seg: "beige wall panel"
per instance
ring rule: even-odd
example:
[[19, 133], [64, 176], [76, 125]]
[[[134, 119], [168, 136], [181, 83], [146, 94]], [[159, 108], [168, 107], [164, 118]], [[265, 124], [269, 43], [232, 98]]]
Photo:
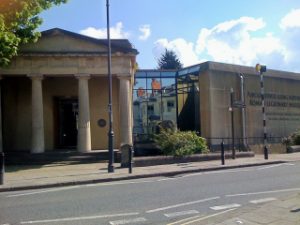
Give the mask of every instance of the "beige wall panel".
[[[232, 138], [231, 125], [231, 114], [229, 110], [230, 102], [230, 89], [233, 88], [234, 92], [234, 98], [238, 101], [240, 97], [239, 90], [238, 76], [233, 73], [224, 72], [218, 71], [211, 71], [210, 74], [210, 90], [209, 90], [211, 102], [211, 138]], [[234, 122], [235, 136], [236, 138], [241, 137], [241, 109], [234, 109]], [[221, 140], [214, 139], [215, 144], [220, 144]]]
[[[90, 100], [91, 127], [91, 131], [92, 147], [93, 150], [98, 149], [108, 149], [108, 131], [109, 127], [108, 108], [108, 79], [105, 77], [101, 78], [92, 78], [89, 80]], [[113, 78], [113, 119], [114, 141], [114, 148], [118, 150], [120, 142], [119, 133], [119, 104], [118, 100], [119, 96], [119, 86], [117, 78]], [[99, 127], [97, 123], [99, 119], [105, 119], [107, 123], [105, 127]]]
[[210, 109], [210, 99], [209, 90], [210, 84], [209, 75], [209, 71], [208, 73], [207, 71], [199, 75], [199, 82], [200, 102], [200, 116], [201, 122], [200, 120], [201, 126], [201, 136], [205, 137], [209, 137], [211, 136], [210, 133], [211, 131], [210, 126], [211, 122]]
[[[279, 137], [283, 137], [300, 128], [300, 81], [298, 80], [265, 77], [264, 81], [265, 87], [265, 106], [267, 122], [267, 130], [268, 136]], [[249, 76], [245, 80], [245, 93], [247, 108], [247, 123], [249, 136], [256, 136], [261, 137], [263, 133], [262, 120], [262, 112], [261, 105], [259, 77]]]

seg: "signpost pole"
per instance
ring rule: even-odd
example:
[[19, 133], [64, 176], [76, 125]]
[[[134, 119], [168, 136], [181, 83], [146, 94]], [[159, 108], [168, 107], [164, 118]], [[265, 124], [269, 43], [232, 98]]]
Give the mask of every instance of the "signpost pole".
[[234, 95], [233, 97], [234, 93], [233, 88], [231, 88], [230, 91], [230, 97], [231, 113], [231, 122], [232, 144], [232, 159], [235, 159], [236, 157], [235, 146], [235, 142], [234, 125], [234, 113], [233, 109], [234, 105], [233, 102], [234, 104]]
[[266, 66], [265, 66], [258, 64], [256, 66], [256, 71], [260, 73], [260, 77], [261, 95], [262, 112], [263, 118], [263, 128], [264, 136], [263, 134], [264, 140], [264, 159], [267, 160], [268, 160], [268, 155], [267, 140], [267, 136], [266, 121], [265, 104], [265, 100], [264, 102], [265, 97], [264, 92], [264, 85], [263, 72], [266, 72]]

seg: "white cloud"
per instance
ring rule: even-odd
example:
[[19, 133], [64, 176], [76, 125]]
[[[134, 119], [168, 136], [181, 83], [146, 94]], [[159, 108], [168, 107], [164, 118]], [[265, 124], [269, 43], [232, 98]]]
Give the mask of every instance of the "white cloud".
[[204, 28], [199, 31], [198, 39], [194, 42], [189, 42], [182, 38], [170, 40], [163, 38], [156, 41], [154, 47], [153, 52], [156, 59], [158, 59], [164, 51], [165, 48], [175, 51], [182, 63], [186, 66], [201, 62], [204, 58], [210, 60], [220, 62], [252, 66], [259, 62], [268, 66], [268, 68], [293, 71], [300, 71], [300, 66], [299, 62], [300, 54], [300, 47], [299, 43], [300, 37], [300, 9], [290, 11], [278, 24], [282, 31], [276, 34], [264, 32], [266, 25], [263, 19], [259, 18], [244, 17], [234, 20], [222, 22], [211, 28]]
[[294, 28], [300, 28], [300, 9], [295, 9], [297, 10], [293, 10], [287, 14], [287, 15], [283, 17], [280, 23], [280, 27], [283, 29]]
[[267, 34], [262, 37], [252, 37], [252, 33], [265, 27], [265, 22], [261, 18], [257, 19], [249, 17], [242, 17], [236, 20], [226, 21], [217, 25], [210, 29], [205, 28], [200, 31], [197, 42], [196, 48], [197, 54], [207, 54], [212, 60], [216, 61], [246, 65], [252, 65], [261, 57], [282, 50], [279, 39], [275, 37], [271, 34]]
[[[100, 28], [98, 29], [93, 27], [89, 27], [85, 29], [80, 31], [80, 35], [81, 34], [92, 37], [104, 39], [107, 38], [107, 29], [105, 28]], [[118, 22], [115, 27], [110, 27], [110, 37], [113, 39], [125, 39], [129, 38], [130, 35], [129, 32], [127, 32], [123, 31], [123, 26], [122, 22]]]
[[170, 49], [175, 51], [182, 63], [186, 66], [198, 63], [204, 61], [204, 57], [214, 61], [246, 65], [253, 65], [262, 59], [267, 55], [273, 54], [276, 52], [280, 55], [283, 49], [280, 45], [280, 40], [269, 33], [261, 37], [251, 37], [252, 33], [261, 29], [266, 26], [265, 22], [261, 18], [257, 19], [249, 17], [242, 17], [236, 20], [226, 21], [217, 25], [210, 29], [206, 28], [201, 29], [197, 40], [195, 44], [192, 42], [188, 42], [181, 38], [173, 39], [175, 40], [160, 39], [155, 42], [154, 53], [155, 57], [157, 58], [163, 53], [165, 48]]
[[205, 42], [213, 39], [217, 40], [217, 39], [230, 45], [236, 45], [239, 40], [244, 39], [248, 39], [249, 37], [249, 32], [258, 30], [264, 27], [265, 25], [264, 21], [260, 18], [261, 19], [256, 19], [248, 17], [242, 17], [236, 20], [226, 21], [217, 25], [211, 29], [203, 28], [200, 32], [197, 43], [197, 52], [199, 53], [204, 50], [205, 47], [207, 43]]
[[300, 9], [292, 9], [287, 15], [283, 17], [280, 23], [280, 26], [282, 30], [281, 41], [282, 47], [283, 45], [285, 49], [284, 56], [284, 65], [286, 69], [294, 71], [300, 72], [300, 66], [299, 62], [300, 54], [300, 47], [299, 43], [300, 37]]
[[140, 41], [141, 40], [147, 40], [151, 34], [151, 32], [150, 25], [142, 25], [139, 29], [142, 34], [139, 36]]
[[248, 32], [260, 30], [266, 25], [262, 19], [256, 19], [249, 17], [241, 17], [241, 18], [224, 22], [217, 25], [211, 29], [204, 28], [200, 32], [197, 43], [197, 52], [199, 53], [204, 50], [206, 46], [208, 41], [215, 40], [220, 41], [227, 44], [231, 46], [235, 46], [239, 44], [240, 40], [248, 40], [250, 36]]
[[188, 66], [194, 64], [199, 63], [200, 61], [197, 56], [195, 52], [194, 45], [192, 42], [188, 42], [181, 38], [176, 39], [171, 41], [168, 41], [168, 39], [161, 39], [157, 40], [154, 44], [155, 44], [153, 51], [154, 55], [156, 59], [159, 59], [161, 55], [165, 52], [165, 49], [172, 50], [175, 52], [178, 57], [180, 61], [184, 66]]

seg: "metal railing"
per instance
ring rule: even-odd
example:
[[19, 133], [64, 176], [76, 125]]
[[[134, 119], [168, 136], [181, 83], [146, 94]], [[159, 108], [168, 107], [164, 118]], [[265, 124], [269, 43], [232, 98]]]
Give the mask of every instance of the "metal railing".
[[[264, 137], [249, 137], [247, 138], [235, 138], [234, 141], [234, 146], [236, 151], [241, 152], [245, 152], [250, 151], [249, 145], [254, 145], [263, 144], [264, 142]], [[224, 150], [227, 151], [232, 151], [232, 138], [230, 137], [214, 137], [210, 138], [206, 138], [208, 148], [209, 148], [211, 152], [217, 152], [221, 151], [221, 149], [220, 145], [223, 140], [224, 144]], [[153, 134], [134, 134], [134, 143], [153, 142]], [[268, 144], [278, 144], [282, 143], [282, 141], [283, 137], [272, 137], [272, 136], [267, 138]]]
[[[235, 138], [234, 141], [234, 146], [237, 151], [242, 152], [249, 151], [249, 145], [254, 145], [263, 144], [264, 142], [264, 137], [250, 137], [246, 138]], [[224, 137], [216, 137], [212, 138], [206, 138], [208, 147], [211, 151], [212, 152], [217, 152], [221, 150], [220, 145], [220, 144], [223, 140], [224, 144], [225, 151], [231, 151], [232, 149], [232, 138]], [[282, 143], [282, 137], [269, 137], [267, 138], [268, 144], [277, 144]]]

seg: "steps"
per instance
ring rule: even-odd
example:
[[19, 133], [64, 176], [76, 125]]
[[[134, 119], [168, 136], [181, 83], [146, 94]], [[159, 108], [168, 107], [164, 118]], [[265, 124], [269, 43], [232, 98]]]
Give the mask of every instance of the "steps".
[[[36, 165], [57, 164], [74, 164], [91, 163], [104, 162], [108, 161], [109, 157], [108, 151], [102, 150], [97, 150], [90, 152], [86, 153], [82, 153], [71, 150], [58, 150], [54, 151], [36, 154], [31, 154], [28, 152], [15, 152], [13, 151], [9, 152], [5, 152], [5, 165]], [[119, 158], [118, 150], [114, 150], [115, 162], [118, 162]]]

